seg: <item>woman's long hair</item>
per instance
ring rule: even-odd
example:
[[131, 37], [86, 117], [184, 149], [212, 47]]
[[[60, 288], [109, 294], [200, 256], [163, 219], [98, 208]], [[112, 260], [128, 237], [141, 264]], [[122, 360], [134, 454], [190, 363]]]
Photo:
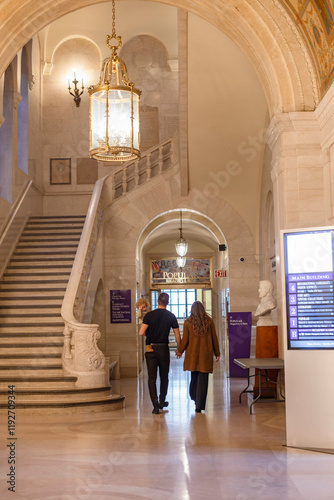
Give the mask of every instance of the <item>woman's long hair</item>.
[[199, 335], [204, 335], [207, 329], [209, 322], [210, 318], [207, 314], [203, 305], [200, 301], [195, 301], [192, 305], [191, 310], [191, 314], [189, 318], [189, 321], [192, 325], [195, 333]]

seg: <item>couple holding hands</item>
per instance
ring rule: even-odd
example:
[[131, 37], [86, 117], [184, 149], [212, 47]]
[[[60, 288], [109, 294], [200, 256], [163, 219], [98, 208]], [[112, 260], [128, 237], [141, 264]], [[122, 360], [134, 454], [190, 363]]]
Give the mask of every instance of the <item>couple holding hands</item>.
[[[213, 370], [213, 355], [217, 362], [220, 357], [219, 344], [213, 320], [208, 316], [202, 303], [196, 300], [192, 305], [190, 316], [184, 321], [182, 341], [180, 334], [178, 322], [176, 316], [166, 309], [170, 299], [167, 293], [161, 293], [158, 298], [158, 308], [143, 315], [139, 335], [146, 336], [146, 345], [145, 356], [148, 374], [148, 385], [150, 397], [153, 405], [153, 414], [159, 414], [159, 410], [168, 406], [166, 399], [168, 387], [168, 377], [170, 361], [169, 340], [170, 329], [173, 329], [178, 348], [175, 353], [179, 359], [185, 351], [184, 370], [191, 371], [191, 379], [189, 389], [190, 398], [195, 402], [196, 413], [200, 413], [205, 409], [208, 385], [208, 376]], [[160, 393], [158, 397], [156, 384], [158, 369], [160, 378]], [[143, 309], [146, 305], [141, 306], [137, 304], [138, 310]]]

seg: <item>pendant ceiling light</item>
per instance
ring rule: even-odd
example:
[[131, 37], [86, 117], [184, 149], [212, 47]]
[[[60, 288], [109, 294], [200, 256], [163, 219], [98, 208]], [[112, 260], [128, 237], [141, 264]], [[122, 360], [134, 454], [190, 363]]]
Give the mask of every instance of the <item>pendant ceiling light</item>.
[[[178, 240], [177, 240], [175, 244], [176, 252], [179, 257], [185, 257], [188, 249], [188, 245], [187, 241], [183, 238], [182, 231], [182, 213], [180, 210], [180, 226], [179, 230], [180, 232], [180, 236]], [[184, 266], [179, 266], [182, 267]]]
[[183, 257], [178, 256], [176, 259], [176, 263], [178, 268], [183, 268], [186, 264], [186, 258], [185, 256]]
[[103, 61], [99, 83], [89, 87], [90, 105], [90, 138], [89, 151], [90, 157], [107, 162], [122, 162], [140, 157], [139, 103], [141, 91], [136, 89], [128, 77], [125, 63], [118, 57], [117, 52], [122, 45], [121, 37], [116, 35], [115, 24], [115, 1], [112, 0], [112, 35], [107, 35], [106, 45], [111, 49], [111, 55]]

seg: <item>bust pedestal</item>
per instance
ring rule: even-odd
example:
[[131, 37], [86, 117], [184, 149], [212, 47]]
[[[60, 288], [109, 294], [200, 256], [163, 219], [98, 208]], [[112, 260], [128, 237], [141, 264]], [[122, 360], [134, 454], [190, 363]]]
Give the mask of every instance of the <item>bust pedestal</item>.
[[[255, 356], [255, 358], [274, 358], [278, 357], [278, 327], [274, 325], [268, 326], [261, 326], [257, 325], [256, 330]], [[268, 370], [268, 375], [269, 379], [276, 382], [279, 370]], [[258, 377], [255, 377], [254, 390], [258, 389]], [[269, 387], [275, 388], [277, 384], [269, 383]], [[255, 398], [258, 394], [256, 391], [254, 395]], [[267, 397], [270, 397], [269, 393]], [[256, 373], [258, 372], [256, 369]]]

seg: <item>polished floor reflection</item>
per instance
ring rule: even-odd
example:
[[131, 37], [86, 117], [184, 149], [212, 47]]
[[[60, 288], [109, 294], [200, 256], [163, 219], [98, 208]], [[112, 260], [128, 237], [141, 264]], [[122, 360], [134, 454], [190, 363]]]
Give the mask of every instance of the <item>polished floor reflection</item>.
[[8, 459], [7, 416], [1, 415], [1, 499], [54, 500], [112, 499], [119, 500], [254, 500], [334, 500], [334, 455], [285, 448], [285, 431], [284, 404], [256, 405], [254, 415], [250, 415], [247, 400], [240, 404], [237, 397], [246, 384], [244, 379], [226, 379], [222, 363], [215, 365], [215, 374], [210, 378], [207, 411], [197, 415], [188, 395], [188, 374], [182, 371], [182, 360], [173, 359], [171, 367], [168, 410], [152, 416], [145, 372], [139, 378], [114, 381], [114, 392], [126, 394], [126, 407], [122, 410], [94, 414], [33, 416], [17, 414], [17, 431], [16, 454], [17, 464], [15, 494], [7, 490]]

